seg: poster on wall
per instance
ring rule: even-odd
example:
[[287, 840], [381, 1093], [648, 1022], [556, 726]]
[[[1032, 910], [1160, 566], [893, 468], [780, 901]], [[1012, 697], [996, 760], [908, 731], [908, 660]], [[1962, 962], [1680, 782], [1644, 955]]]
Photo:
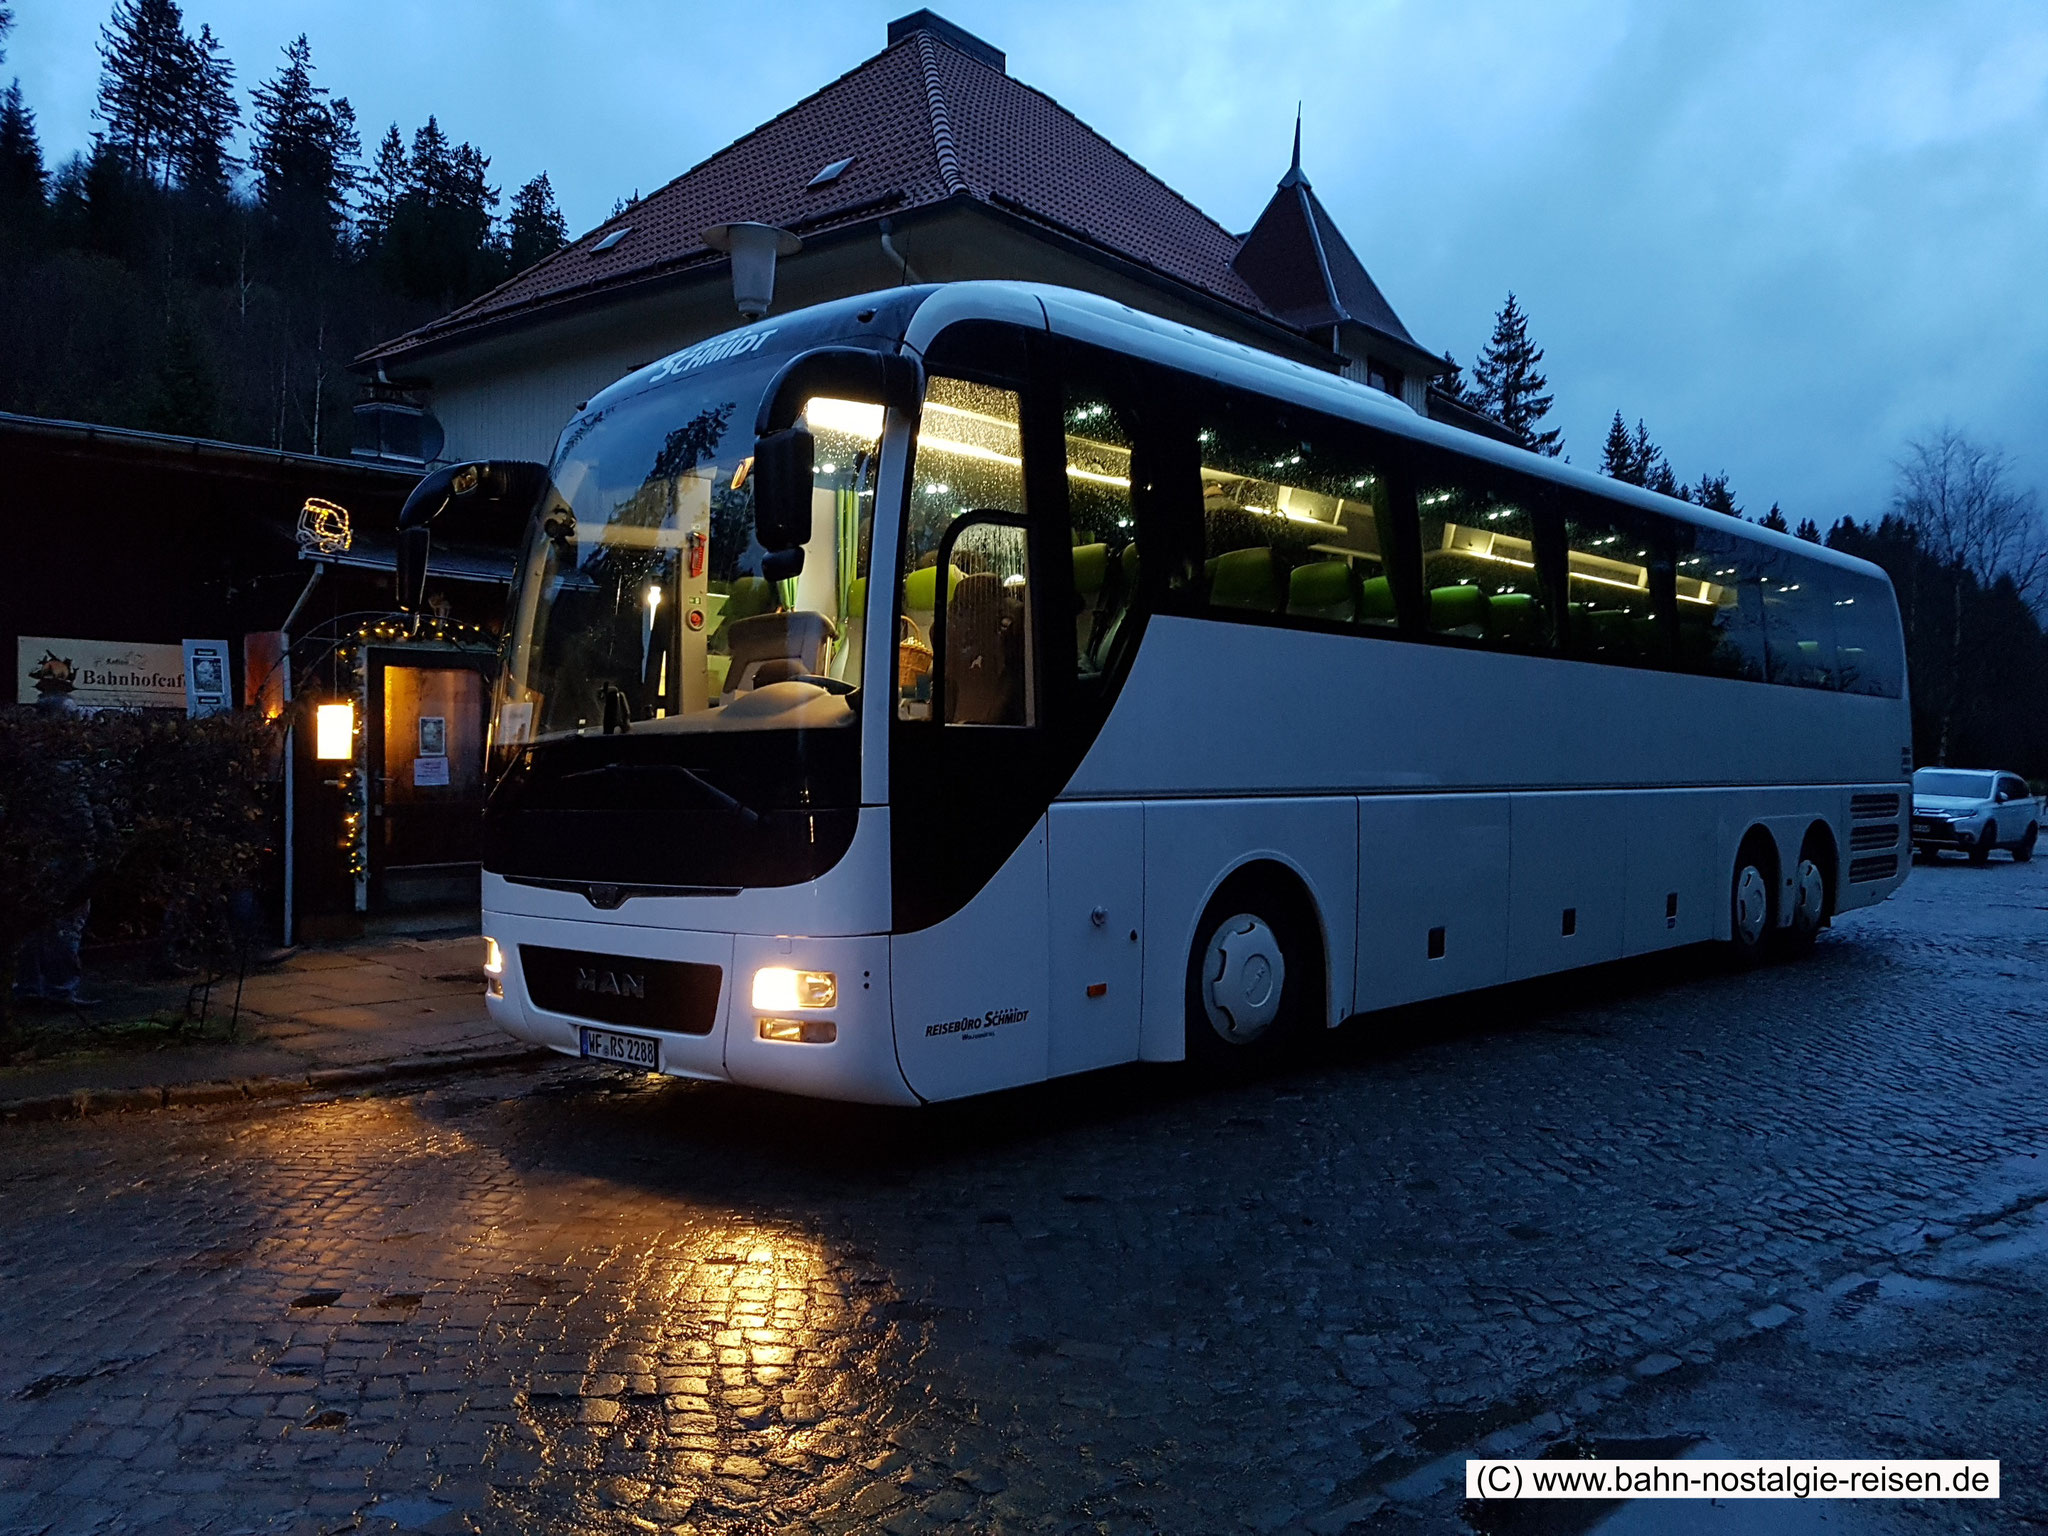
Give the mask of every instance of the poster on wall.
[[21, 635], [17, 645], [17, 701], [23, 703], [66, 703], [75, 708], [168, 708], [183, 711], [187, 705], [184, 649], [178, 645]]
[[184, 670], [186, 681], [186, 708], [189, 716], [197, 718], [227, 711], [233, 707], [231, 674], [228, 645], [225, 641], [188, 640], [183, 643]]

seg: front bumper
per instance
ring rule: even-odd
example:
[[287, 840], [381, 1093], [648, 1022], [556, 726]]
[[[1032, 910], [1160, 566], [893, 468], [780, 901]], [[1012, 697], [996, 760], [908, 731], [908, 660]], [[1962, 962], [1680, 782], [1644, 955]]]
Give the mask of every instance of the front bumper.
[[1988, 829], [1953, 822], [1944, 818], [1915, 815], [1911, 821], [1911, 839], [1916, 847], [1969, 849], [1978, 846], [1988, 834]]
[[[889, 940], [884, 936], [818, 939], [783, 938], [645, 927], [619, 923], [546, 920], [486, 911], [482, 927], [504, 954], [501, 995], [486, 996], [492, 1020], [512, 1035], [572, 1056], [581, 1055], [585, 1027], [654, 1037], [658, 1041], [660, 1073], [848, 1101], [906, 1105], [918, 1103], [897, 1063], [889, 985]], [[722, 978], [709, 1032], [664, 1028], [659, 1017], [626, 1025], [612, 1012], [594, 1009], [591, 1017], [537, 1005], [527, 987], [520, 954], [522, 944], [586, 955], [599, 973], [618, 972], [635, 960], [682, 961], [718, 967]], [[838, 1003], [812, 1016], [833, 1020], [838, 1036], [830, 1045], [762, 1040], [751, 1004], [751, 977], [765, 965], [832, 971], [838, 976]]]

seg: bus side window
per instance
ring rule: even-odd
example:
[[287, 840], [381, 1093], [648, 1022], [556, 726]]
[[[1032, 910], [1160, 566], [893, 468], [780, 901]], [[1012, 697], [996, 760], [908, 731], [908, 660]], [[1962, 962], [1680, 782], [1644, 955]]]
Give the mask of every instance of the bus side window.
[[[1021, 526], [979, 519], [975, 513], [1020, 519], [1025, 511], [1019, 396], [1014, 391], [937, 376], [930, 379], [917, 445], [903, 548], [900, 597], [903, 620], [898, 653], [899, 718], [911, 720], [933, 719], [933, 674], [944, 671], [941, 718], [952, 723], [1026, 725], [1033, 720], [1027, 539]], [[937, 666], [935, 630], [943, 629], [944, 666]]]
[[1900, 697], [1903, 671], [1895, 601], [1887, 583], [1870, 577], [1830, 570], [1828, 584], [1831, 590], [1836, 652], [1837, 686], [1844, 692], [1890, 698]]
[[1077, 675], [1086, 682], [1103, 674], [1137, 589], [1139, 555], [1132, 492], [1132, 435], [1130, 426], [1104, 389], [1070, 376], [1065, 389], [1064, 420], [1067, 494], [1072, 538], [1075, 599], [1075, 650]]
[[1785, 685], [1827, 689], [1835, 688], [1836, 649], [1832, 593], [1825, 568], [1777, 549], [1762, 549], [1766, 567], [1761, 582], [1769, 681]]
[[1245, 396], [1212, 396], [1197, 411], [1203, 530], [1195, 590], [1212, 614], [1282, 615], [1339, 624], [1390, 628], [1397, 623], [1397, 606], [1388, 566], [1389, 485], [1382, 471], [1333, 422], [1291, 419], [1272, 403]]
[[1658, 667], [1670, 665], [1673, 594], [1671, 559], [1654, 530], [1626, 510], [1584, 498], [1569, 502], [1564, 532], [1567, 551], [1569, 653], [1577, 658], [1621, 665]]
[[1761, 682], [1766, 676], [1766, 655], [1762, 593], [1763, 569], [1755, 542], [1711, 529], [1694, 529], [1677, 556], [1679, 666], [1683, 671]]
[[1541, 578], [1536, 517], [1522, 501], [1482, 486], [1468, 477], [1438, 482], [1424, 471], [1416, 492], [1428, 630], [1482, 640], [1493, 646], [1520, 651], [1549, 651], [1553, 646], [1552, 605]]

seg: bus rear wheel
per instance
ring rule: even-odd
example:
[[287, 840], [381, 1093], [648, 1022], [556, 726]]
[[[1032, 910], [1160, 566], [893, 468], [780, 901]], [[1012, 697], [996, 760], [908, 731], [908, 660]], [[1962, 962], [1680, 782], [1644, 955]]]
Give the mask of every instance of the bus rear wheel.
[[1187, 988], [1186, 1054], [1189, 1060], [1206, 1069], [1239, 1073], [1283, 1057], [1301, 1039], [1315, 993], [1316, 959], [1307, 921], [1294, 901], [1265, 881], [1249, 879], [1228, 881], [1204, 913], [1189, 960]]
[[1825, 851], [1810, 842], [1802, 849], [1795, 871], [1792, 896], [1793, 906], [1788, 926], [1779, 932], [1779, 941], [1786, 955], [1798, 955], [1811, 949], [1831, 910], [1832, 888]]
[[1765, 961], [1772, 931], [1775, 925], [1774, 873], [1767, 858], [1752, 844], [1746, 844], [1737, 858], [1731, 893], [1731, 957], [1738, 968], [1752, 968]]

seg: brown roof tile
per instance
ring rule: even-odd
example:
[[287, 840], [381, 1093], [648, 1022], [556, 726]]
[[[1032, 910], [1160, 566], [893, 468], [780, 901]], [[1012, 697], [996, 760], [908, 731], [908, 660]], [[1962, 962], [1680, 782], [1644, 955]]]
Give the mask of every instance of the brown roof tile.
[[[717, 259], [702, 243], [702, 230], [716, 224], [752, 219], [807, 234], [965, 195], [1080, 239], [1257, 314], [1270, 312], [1232, 267], [1237, 239], [1046, 95], [950, 45], [933, 31], [914, 32], [558, 252], [448, 315], [363, 353], [360, 363], [385, 362], [474, 329]], [[854, 164], [827, 187], [807, 192], [804, 186], [826, 165], [851, 154]], [[608, 251], [593, 254], [593, 247], [621, 226], [632, 231]]]

